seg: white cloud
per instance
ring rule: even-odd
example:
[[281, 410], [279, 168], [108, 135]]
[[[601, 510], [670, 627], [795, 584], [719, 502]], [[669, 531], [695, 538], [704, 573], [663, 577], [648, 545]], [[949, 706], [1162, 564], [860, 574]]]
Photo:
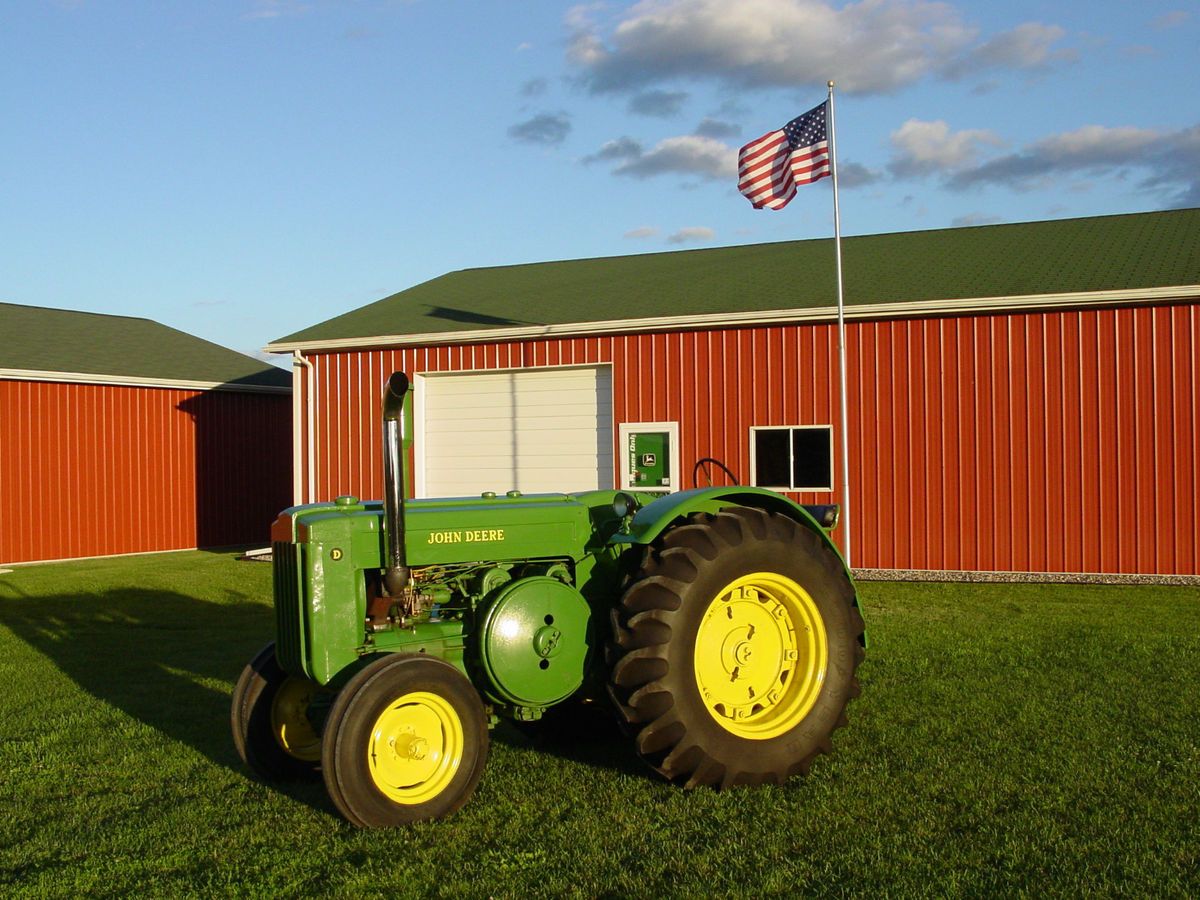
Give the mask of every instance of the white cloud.
[[1034, 152], [1045, 159], [1070, 160], [1087, 164], [1121, 162], [1127, 162], [1131, 155], [1140, 154], [1159, 139], [1158, 133], [1150, 130], [1131, 127], [1112, 127], [1089, 125], [1075, 130], [1046, 138], [1033, 145]]
[[882, 175], [879, 171], [869, 168], [859, 163], [846, 161], [838, 163], [838, 179], [840, 187], [851, 188], [863, 187], [877, 182], [881, 179]]
[[697, 175], [710, 179], [734, 179], [737, 170], [735, 150], [719, 141], [698, 135], [685, 135], [665, 139], [649, 150], [629, 157], [613, 170], [614, 174], [645, 178], [666, 174], [678, 174]]
[[1172, 132], [1164, 132], [1141, 128], [1090, 125], [1039, 140], [1018, 152], [998, 157], [981, 164], [958, 171], [947, 182], [950, 187], [960, 189], [984, 185], [997, 185], [1020, 191], [1035, 189], [1048, 178], [1081, 175], [1118, 178], [1136, 170], [1144, 173], [1140, 186], [1157, 193], [1172, 205], [1188, 206], [1200, 204], [1200, 125]]
[[985, 214], [975, 212], [959, 216], [953, 219], [951, 224], [955, 227], [970, 227], [994, 224], [1002, 221], [1001, 217]]
[[697, 126], [694, 132], [695, 134], [716, 139], [737, 137], [741, 134], [742, 128], [735, 124], [709, 117], [705, 117]]
[[983, 71], [1001, 68], [1020, 70], [1044, 70], [1056, 62], [1074, 61], [1078, 55], [1071, 49], [1057, 49], [1053, 47], [1067, 34], [1062, 27], [1035, 22], [1028, 22], [995, 36], [968, 51], [945, 68], [944, 72], [948, 77], [959, 78], [977, 74]]
[[572, 32], [585, 31], [593, 27], [593, 16], [604, 12], [607, 6], [605, 0], [595, 0], [592, 2], [577, 4], [569, 8], [564, 16], [566, 25]]
[[984, 96], [997, 90], [1002, 86], [1002, 82], [996, 79], [990, 79], [979, 83], [970, 89], [970, 93], [974, 96]]
[[650, 85], [682, 79], [710, 79], [737, 89], [769, 87], [823, 87], [830, 78], [849, 93], [887, 93], [929, 77], [961, 78], [996, 69], [1036, 71], [1076, 58], [1076, 50], [1057, 46], [1067, 35], [1062, 26], [1030, 21], [981, 40], [980, 28], [964, 20], [955, 4], [933, 0], [861, 0], [849, 3], [815, 0], [641, 0], [601, 24], [604, 7], [598, 4], [573, 8], [567, 16], [568, 60], [582, 72], [582, 81], [594, 92], [641, 90]]
[[967, 130], [952, 132], [945, 120], [925, 121], [910, 119], [889, 136], [894, 152], [888, 169], [897, 177], [905, 177], [947, 172], [969, 166], [975, 162], [983, 146], [999, 146], [1003, 141], [991, 130]]
[[673, 244], [680, 244], [690, 242], [702, 242], [714, 240], [715, 235], [715, 231], [711, 228], [703, 226], [691, 226], [682, 228], [672, 234], [667, 238], [667, 242]]
[[628, 90], [673, 77], [713, 78], [742, 87], [822, 85], [832, 77], [847, 92], [893, 91], [949, 64], [971, 45], [977, 31], [964, 23], [952, 5], [924, 0], [867, 0], [838, 6], [826, 0], [645, 0], [632, 6], [605, 38], [592, 20], [591, 9], [576, 8], [568, 17], [569, 39], [568, 59], [583, 70], [585, 80], [594, 91]]
[[529, 79], [523, 83], [520, 89], [521, 96], [532, 98], [542, 96], [547, 92], [549, 85], [548, 79], [541, 77], [537, 77]]
[[647, 239], [659, 235], [659, 229], [652, 226], [643, 226], [631, 230], [625, 233], [623, 237], [629, 239]]
[[1168, 192], [1171, 204], [1181, 207], [1200, 206], [1200, 124], [1165, 136], [1153, 156], [1152, 172], [1143, 183], [1147, 188]]
[[606, 4], [600, 2], [579, 5], [569, 8], [565, 16], [565, 23], [570, 35], [568, 43], [567, 56], [572, 63], [586, 67], [594, 64], [604, 56], [604, 46], [595, 32], [593, 16], [603, 11]]
[[555, 113], [542, 113], [512, 126], [508, 130], [510, 137], [521, 142], [549, 146], [554, 146], [562, 143], [570, 132], [572, 127], [568, 113], [562, 111]]
[[994, 132], [983, 130], [952, 131], [944, 121], [924, 122], [913, 118], [892, 133], [893, 155], [888, 167], [894, 178], [940, 175], [946, 186], [957, 191], [989, 185], [1026, 193], [1052, 184], [1062, 190], [1089, 190], [1098, 179], [1141, 179], [1135, 183], [1170, 206], [1200, 206], [1200, 124], [1172, 132], [1127, 126], [1089, 125], [1045, 137], [1016, 151], [995, 156], [994, 149], [1003, 143]]
[[630, 112], [640, 115], [663, 118], [671, 118], [679, 114], [688, 98], [688, 93], [679, 91], [649, 90], [634, 95], [629, 102], [629, 108]]
[[242, 18], [256, 20], [271, 19], [306, 13], [311, 9], [311, 4], [300, 0], [255, 0], [248, 12], [244, 14]]
[[1190, 17], [1190, 13], [1184, 10], [1175, 10], [1160, 15], [1151, 20], [1150, 24], [1153, 29], [1160, 30], [1165, 30], [1175, 28], [1186, 22]]
[[644, 148], [641, 143], [630, 137], [625, 136], [607, 142], [595, 153], [584, 157], [582, 161], [586, 164], [601, 162], [609, 162], [640, 158], [644, 152]]

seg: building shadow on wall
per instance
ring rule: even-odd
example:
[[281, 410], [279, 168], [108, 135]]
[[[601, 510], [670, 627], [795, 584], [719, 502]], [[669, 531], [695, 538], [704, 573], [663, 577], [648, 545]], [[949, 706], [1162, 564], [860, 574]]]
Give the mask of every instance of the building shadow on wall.
[[[231, 690], [212, 687], [212, 683], [231, 681], [265, 641], [262, 636], [272, 632], [271, 608], [233, 596], [219, 604], [175, 592], [128, 588], [98, 592], [14, 599], [0, 596], [0, 623], [47, 659], [88, 694], [202, 754], [213, 763], [251, 778], [233, 748], [230, 730]], [[300, 802], [333, 817], [321, 783], [268, 785]]]
[[245, 390], [209, 390], [182, 401], [177, 407], [190, 416], [194, 428], [195, 513], [196, 545], [201, 548], [265, 545], [269, 542], [269, 526], [280, 510], [292, 505], [291, 401], [290, 394], [249, 392]]

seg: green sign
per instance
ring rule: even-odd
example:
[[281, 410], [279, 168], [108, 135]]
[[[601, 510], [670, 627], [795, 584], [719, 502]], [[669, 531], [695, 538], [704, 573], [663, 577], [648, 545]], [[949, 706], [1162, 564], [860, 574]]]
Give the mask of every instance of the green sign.
[[636, 488], [653, 489], [670, 487], [670, 473], [671, 469], [669, 432], [664, 431], [630, 432], [628, 440], [628, 470], [632, 475], [632, 486]]

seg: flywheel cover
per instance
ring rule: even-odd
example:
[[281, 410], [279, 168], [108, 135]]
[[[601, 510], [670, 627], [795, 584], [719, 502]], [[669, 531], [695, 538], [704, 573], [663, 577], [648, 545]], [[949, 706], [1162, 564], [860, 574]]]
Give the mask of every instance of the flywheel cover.
[[484, 669], [498, 699], [519, 705], [541, 707], [563, 700], [580, 687], [586, 670], [590, 611], [586, 601], [578, 591], [557, 579], [545, 576], [532, 576], [511, 582], [498, 590], [483, 615], [479, 632], [479, 654]]

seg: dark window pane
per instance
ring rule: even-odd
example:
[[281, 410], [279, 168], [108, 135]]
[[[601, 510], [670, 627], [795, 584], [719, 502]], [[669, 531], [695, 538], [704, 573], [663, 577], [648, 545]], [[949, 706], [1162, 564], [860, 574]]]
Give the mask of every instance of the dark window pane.
[[832, 464], [830, 448], [831, 430], [827, 428], [793, 429], [792, 486], [800, 488], [832, 488]]
[[784, 429], [777, 430], [761, 430], [753, 432], [755, 439], [755, 448], [756, 484], [765, 487], [790, 487], [789, 474], [790, 462], [789, 431]]

